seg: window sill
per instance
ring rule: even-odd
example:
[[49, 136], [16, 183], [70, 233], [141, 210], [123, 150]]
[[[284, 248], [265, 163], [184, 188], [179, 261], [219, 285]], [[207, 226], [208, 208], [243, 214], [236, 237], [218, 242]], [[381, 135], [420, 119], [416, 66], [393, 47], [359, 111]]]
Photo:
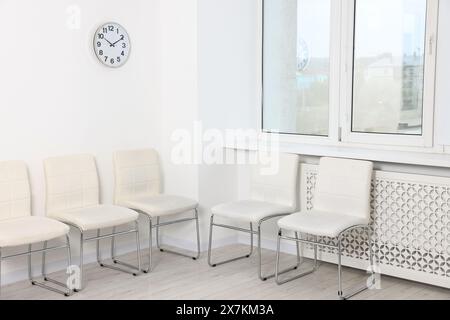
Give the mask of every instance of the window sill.
[[[393, 147], [380, 148], [380, 146], [371, 146], [331, 142], [319, 144], [317, 143], [304, 143], [289, 141], [280, 138], [279, 145], [280, 152], [293, 153], [308, 156], [316, 156], [320, 157], [324, 156], [335, 157], [349, 158], [397, 164], [415, 165], [433, 167], [450, 168], [450, 147], [430, 148], [413, 148], [400, 150]], [[242, 141], [232, 145], [227, 145], [226, 148], [230, 149], [248, 151], [256, 151], [258, 145], [267, 145], [271, 141], [266, 139], [257, 141]]]

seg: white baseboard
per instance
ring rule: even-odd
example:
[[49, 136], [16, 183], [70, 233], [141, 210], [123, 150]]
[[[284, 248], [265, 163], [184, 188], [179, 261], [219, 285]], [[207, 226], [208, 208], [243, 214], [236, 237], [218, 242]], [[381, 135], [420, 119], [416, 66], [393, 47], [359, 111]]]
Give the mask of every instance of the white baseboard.
[[[197, 251], [197, 243], [191, 240], [180, 239], [175, 237], [162, 235], [161, 238], [161, 242], [163, 245], [167, 245], [190, 251]], [[212, 248], [218, 248], [238, 243], [237, 235], [233, 235], [235, 236], [231, 236], [224, 238], [218, 239], [214, 239]], [[208, 249], [208, 241], [201, 241], [200, 247], [202, 252], [206, 252]]]

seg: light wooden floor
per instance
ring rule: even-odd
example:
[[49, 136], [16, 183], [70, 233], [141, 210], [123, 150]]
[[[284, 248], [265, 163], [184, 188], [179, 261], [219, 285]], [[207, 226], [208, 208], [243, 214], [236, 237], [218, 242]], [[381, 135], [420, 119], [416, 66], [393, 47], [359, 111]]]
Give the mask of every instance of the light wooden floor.
[[[68, 298], [40, 288], [33, 287], [26, 281], [7, 286], [2, 289], [2, 299], [164, 299], [190, 299], [199, 300], [204, 299], [263, 300], [272, 299], [276, 300], [285, 299], [336, 299], [337, 285], [337, 279], [336, 266], [324, 263], [320, 267], [319, 271], [312, 275], [294, 281], [281, 286], [276, 285], [273, 279], [263, 282], [257, 278], [257, 256], [213, 268], [208, 267], [205, 252], [199, 262], [167, 253], [160, 253], [155, 250], [154, 260], [155, 266], [153, 273], [134, 277], [128, 274], [101, 268], [96, 264], [91, 264], [86, 267], [87, 285], [85, 290]], [[450, 290], [430, 286], [389, 277], [382, 277], [382, 289], [366, 291], [353, 299], [443, 299], [450, 300]], [[344, 268], [344, 288], [365, 281], [367, 275], [361, 271]], [[218, 249], [215, 253], [216, 259], [222, 259], [245, 251], [245, 246], [236, 245]], [[273, 267], [274, 252], [264, 251], [264, 269], [271, 272]], [[284, 255], [281, 260], [285, 263], [295, 263], [295, 257]], [[64, 276], [62, 272], [54, 275], [60, 278]], [[305, 262], [304, 268], [308, 267], [309, 263]]]

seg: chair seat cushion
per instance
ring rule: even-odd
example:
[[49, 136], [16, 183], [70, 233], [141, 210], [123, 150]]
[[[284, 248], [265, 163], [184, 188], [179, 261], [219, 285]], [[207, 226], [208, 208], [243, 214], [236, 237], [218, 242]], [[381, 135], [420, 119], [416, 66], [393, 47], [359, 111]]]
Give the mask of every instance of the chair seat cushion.
[[110, 205], [99, 205], [97, 206], [76, 209], [60, 212], [51, 216], [56, 219], [74, 225], [85, 231], [113, 227], [132, 222], [138, 219], [139, 214], [136, 212], [130, 209], [118, 206]]
[[290, 214], [295, 210], [293, 208], [272, 203], [268, 202], [251, 200], [243, 200], [217, 205], [211, 209], [213, 215], [240, 221], [245, 222], [254, 222], [256, 223], [263, 219], [273, 215]]
[[306, 234], [335, 238], [343, 231], [351, 227], [359, 225], [367, 225], [368, 223], [367, 219], [348, 215], [337, 214], [312, 210], [313, 211], [295, 213], [279, 220], [278, 225], [281, 229], [299, 232]]
[[66, 225], [58, 221], [44, 217], [31, 216], [16, 218], [0, 221], [0, 248], [17, 246], [42, 242], [64, 236], [69, 233], [69, 227]]
[[141, 211], [153, 217], [164, 216], [183, 213], [192, 210], [196, 209], [198, 207], [198, 203], [194, 200], [178, 196], [166, 195], [157, 195], [155, 196], [141, 197], [126, 201], [120, 204], [129, 208]]

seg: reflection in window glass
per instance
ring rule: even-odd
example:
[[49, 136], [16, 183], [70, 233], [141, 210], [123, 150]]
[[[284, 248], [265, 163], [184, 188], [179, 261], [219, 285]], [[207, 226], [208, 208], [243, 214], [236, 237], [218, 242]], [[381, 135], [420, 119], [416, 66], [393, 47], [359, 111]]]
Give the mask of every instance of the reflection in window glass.
[[330, 22], [331, 0], [264, 0], [264, 49], [263, 70], [264, 74], [263, 113], [263, 129], [267, 131], [276, 131], [284, 133], [327, 136], [329, 128], [329, 118]]
[[353, 118], [352, 131], [359, 132], [416, 135], [422, 135], [423, 94], [426, 14], [427, 0], [356, 0], [355, 19], [354, 83], [353, 96]]

